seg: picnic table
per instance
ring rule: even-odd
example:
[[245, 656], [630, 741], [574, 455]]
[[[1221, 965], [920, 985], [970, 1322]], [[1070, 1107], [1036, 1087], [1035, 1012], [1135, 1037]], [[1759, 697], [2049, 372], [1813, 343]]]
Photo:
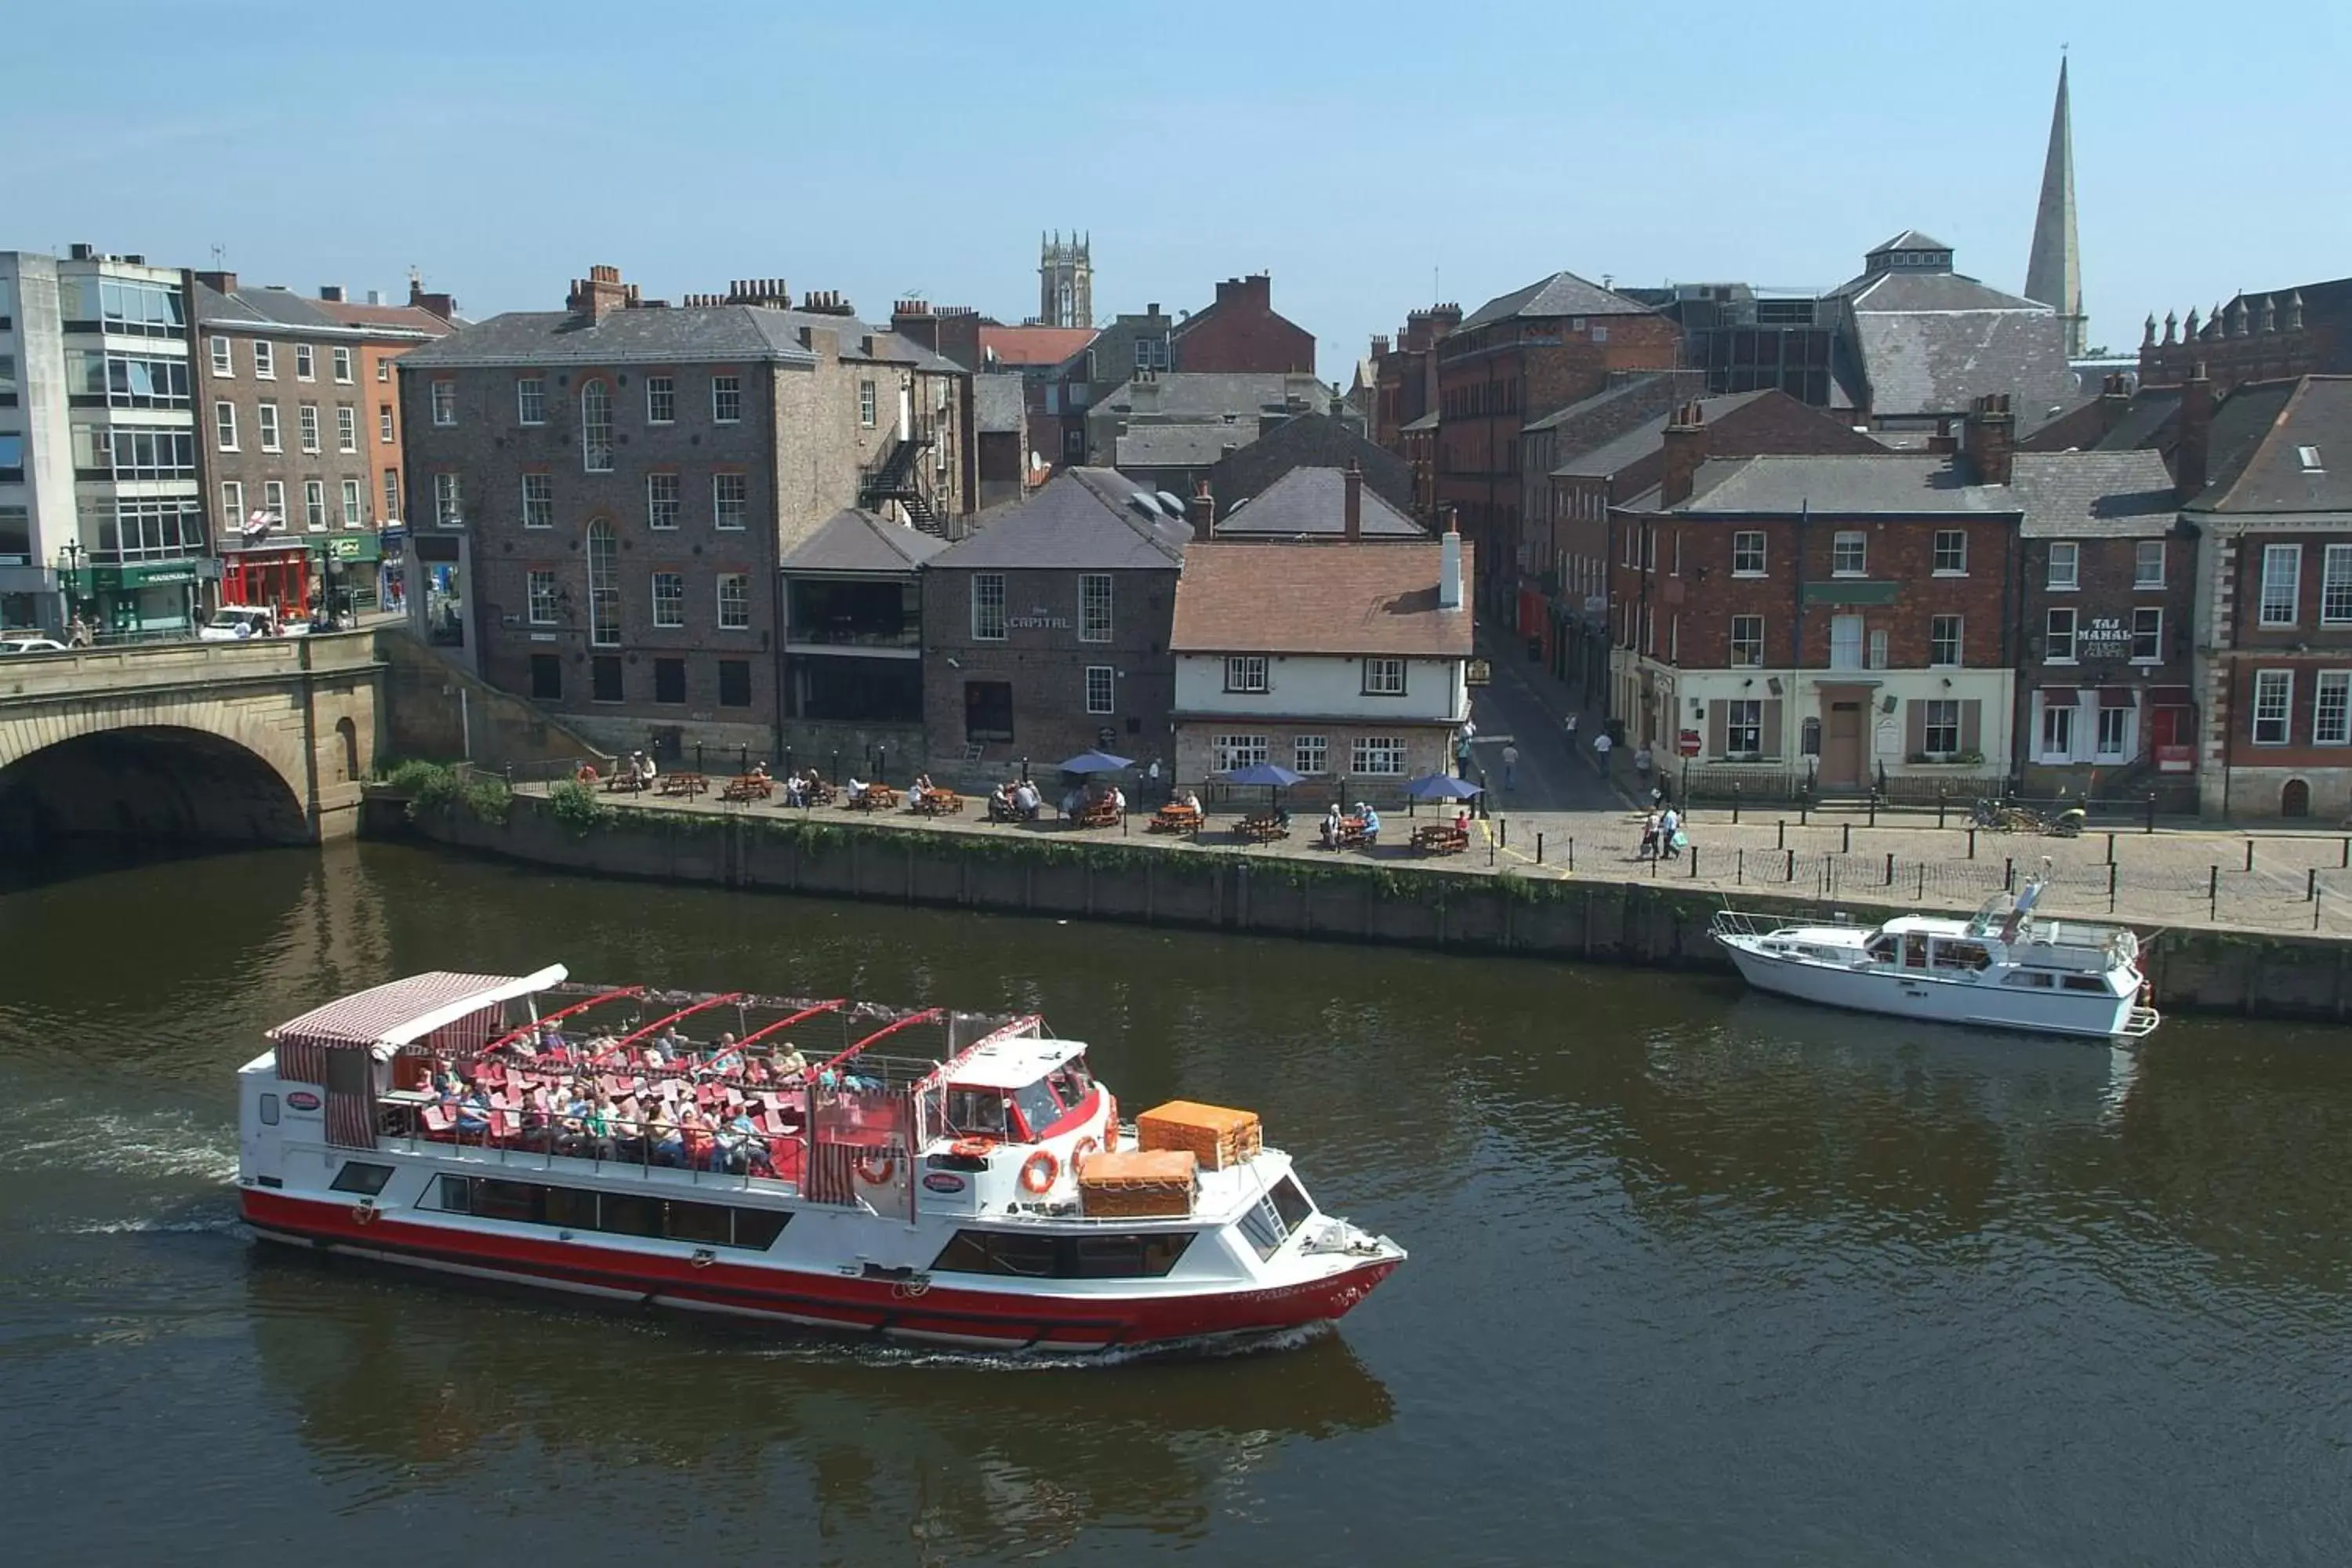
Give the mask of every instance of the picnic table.
[[805, 789], [805, 801], [810, 806], [833, 805], [838, 793], [835, 785], [820, 781], [807, 785]]
[[709, 787], [709, 779], [702, 773], [691, 772], [679, 772], [660, 776], [658, 784], [659, 793], [666, 796], [682, 796], [689, 799], [708, 791]]
[[964, 799], [953, 790], [933, 787], [918, 794], [911, 803], [912, 809], [919, 814], [933, 816], [963, 813], [965, 806]]
[[1159, 808], [1147, 826], [1147, 831], [1158, 833], [1191, 833], [1199, 831], [1202, 826], [1202, 815], [1198, 809], [1181, 803], [1171, 803]]
[[899, 792], [885, 784], [872, 784], [866, 785], [861, 795], [845, 800], [843, 804], [849, 809], [870, 812], [875, 810], [894, 809], [900, 804]]
[[647, 787], [647, 782], [641, 775], [625, 772], [615, 774], [604, 782], [604, 793], [637, 793]]
[[1469, 846], [1469, 835], [1466, 829], [1459, 828], [1450, 823], [1432, 823], [1416, 826], [1412, 835], [1412, 846], [1416, 852], [1423, 854], [1449, 854], [1465, 852]]
[[1336, 835], [1328, 846], [1335, 850], [1364, 847], [1366, 840], [1366, 821], [1360, 816], [1343, 816], [1339, 821]]
[[756, 799], [765, 800], [771, 796], [775, 787], [773, 780], [766, 773], [747, 773], [731, 779], [722, 789], [722, 799], [727, 802], [747, 802]]
[[1078, 830], [1116, 826], [1119, 820], [1120, 813], [1108, 799], [1088, 802], [1081, 807], [1073, 824]]
[[1271, 814], [1253, 814], [1241, 819], [1235, 829], [1236, 836], [1247, 842], [1268, 842], [1288, 837], [1288, 829], [1281, 817]]

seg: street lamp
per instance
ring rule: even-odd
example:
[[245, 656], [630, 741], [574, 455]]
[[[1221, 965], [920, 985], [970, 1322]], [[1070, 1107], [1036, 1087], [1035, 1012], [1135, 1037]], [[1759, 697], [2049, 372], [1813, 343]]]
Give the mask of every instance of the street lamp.
[[78, 616], [77, 603], [79, 597], [79, 565], [85, 550], [77, 539], [64, 543], [58, 550], [58, 574], [61, 593], [65, 602], [65, 622], [69, 622]]

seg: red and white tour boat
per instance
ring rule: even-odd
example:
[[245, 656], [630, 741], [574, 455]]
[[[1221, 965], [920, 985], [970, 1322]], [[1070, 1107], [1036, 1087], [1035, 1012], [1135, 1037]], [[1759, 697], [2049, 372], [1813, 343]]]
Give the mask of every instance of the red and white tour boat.
[[434, 972], [376, 986], [283, 1023], [240, 1074], [242, 1215], [258, 1237], [375, 1259], [582, 1294], [958, 1346], [1074, 1352], [1268, 1332], [1339, 1319], [1403, 1261], [1397, 1244], [1318, 1211], [1283, 1152], [1260, 1143], [1255, 1116], [1177, 1103], [1120, 1127], [1116, 1100], [1088, 1071], [1084, 1043], [1050, 1037], [1040, 1019], [888, 1010], [864, 1004], [581, 986], [556, 965], [521, 978]]

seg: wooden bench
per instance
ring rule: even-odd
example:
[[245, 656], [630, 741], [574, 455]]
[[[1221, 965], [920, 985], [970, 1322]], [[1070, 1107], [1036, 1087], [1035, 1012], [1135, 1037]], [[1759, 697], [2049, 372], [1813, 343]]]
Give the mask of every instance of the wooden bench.
[[1082, 806], [1074, 824], [1078, 830], [1117, 826], [1121, 815], [1108, 800], [1090, 802]]
[[730, 781], [721, 791], [722, 800], [730, 803], [741, 803], [770, 798], [775, 787], [772, 779], [762, 773], [740, 775]]
[[935, 787], [924, 792], [911, 802], [913, 810], [919, 814], [932, 816], [961, 814], [965, 808], [964, 799], [954, 791]]
[[1336, 850], [1361, 847], [1366, 844], [1366, 833], [1363, 819], [1355, 817], [1343, 817], [1340, 821], [1336, 837], [1331, 841], [1330, 847]]
[[1183, 834], [1198, 832], [1202, 826], [1202, 817], [1200, 812], [1187, 805], [1172, 804], [1161, 806], [1146, 827], [1148, 832]]
[[900, 803], [899, 792], [885, 784], [875, 784], [866, 785], [862, 794], [853, 798], [845, 798], [843, 803], [845, 808], [867, 812], [897, 808]]
[[624, 773], [614, 776], [604, 781], [603, 787], [605, 793], [638, 793], [647, 786], [642, 777]]
[[1469, 833], [1450, 824], [1423, 824], [1415, 827], [1412, 836], [1412, 847], [1420, 854], [1450, 854], [1465, 852], [1469, 847]]
[[708, 791], [710, 785], [706, 776], [698, 773], [685, 772], [662, 775], [658, 782], [658, 789], [661, 795], [692, 798]]
[[805, 793], [806, 803], [811, 806], [833, 805], [837, 797], [838, 792], [835, 785], [820, 782], [809, 786]]
[[1288, 830], [1277, 816], [1261, 815], [1253, 815], [1243, 818], [1237, 825], [1234, 831], [1237, 837], [1247, 842], [1268, 842], [1288, 837]]

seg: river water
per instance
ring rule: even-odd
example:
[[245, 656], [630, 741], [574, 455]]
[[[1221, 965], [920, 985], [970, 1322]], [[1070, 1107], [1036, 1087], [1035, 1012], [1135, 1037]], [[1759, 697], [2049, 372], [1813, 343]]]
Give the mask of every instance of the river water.
[[[20, 1563], [494, 1560], [906, 1563], [1108, 1562], [1182, 1550], [1213, 1563], [2340, 1563], [2352, 1555], [2346, 1471], [2352, 1450], [2352, 1035], [2177, 1019], [2134, 1053], [1851, 1020], [1660, 974], [584, 881], [394, 846], [347, 846], [95, 868], [0, 897], [0, 1516]], [[1258, 1109], [1326, 1206], [1398, 1237], [1413, 1259], [1336, 1331], [1274, 1353], [1070, 1369], [879, 1350], [499, 1293], [259, 1248], [233, 1224], [233, 1073], [268, 1026], [341, 992], [432, 966], [520, 973], [559, 960], [580, 978], [1032, 1011], [1085, 1039], [1127, 1107], [1177, 1095]]]

